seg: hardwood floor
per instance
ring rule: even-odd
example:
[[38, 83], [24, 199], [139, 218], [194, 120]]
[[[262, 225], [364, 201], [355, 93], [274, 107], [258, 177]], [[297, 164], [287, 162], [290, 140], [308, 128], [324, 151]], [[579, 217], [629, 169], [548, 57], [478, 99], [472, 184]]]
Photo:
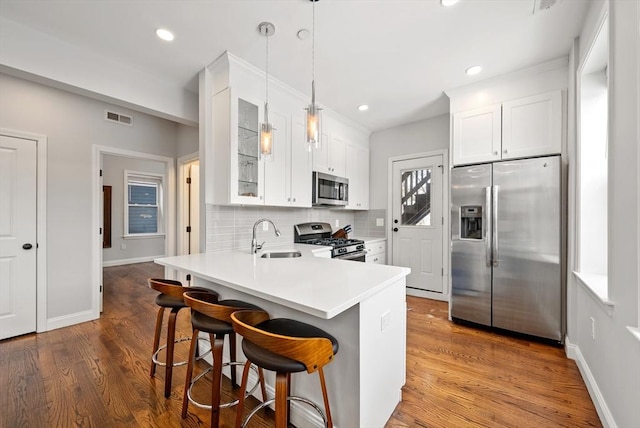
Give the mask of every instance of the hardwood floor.
[[[148, 373], [156, 310], [153, 291], [146, 286], [147, 277], [162, 277], [163, 268], [151, 262], [104, 269], [104, 312], [99, 320], [45, 333], [27, 335], [0, 342], [0, 427], [61, 427], [84, 426], [108, 427], [125, 426], [160, 427], [209, 425], [209, 413], [190, 405], [187, 419], [180, 418], [185, 366], [174, 368], [173, 392], [169, 400], [163, 397], [164, 370], [159, 368], [154, 379]], [[601, 425], [574, 362], [565, 358], [563, 349], [453, 324], [447, 321], [447, 303], [408, 297], [407, 380], [401, 402], [386, 427], [560, 427], [584, 427]], [[189, 314], [185, 311], [178, 316], [178, 336], [190, 335]], [[261, 412], [254, 418], [252, 426], [272, 426], [272, 411]], [[232, 426], [235, 415], [234, 408], [221, 410], [221, 426]], [[187, 354], [187, 346], [177, 346], [177, 358]], [[225, 395], [232, 393], [228, 382], [224, 387]], [[257, 402], [252, 399], [247, 406], [247, 412]]]

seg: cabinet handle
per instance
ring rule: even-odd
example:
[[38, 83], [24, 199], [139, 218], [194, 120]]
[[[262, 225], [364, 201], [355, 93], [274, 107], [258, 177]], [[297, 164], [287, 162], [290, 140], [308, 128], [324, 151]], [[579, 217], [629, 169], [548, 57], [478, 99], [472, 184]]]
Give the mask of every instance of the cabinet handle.
[[507, 154], [508, 152], [507, 148], [506, 150], [505, 148], [503, 151], [504, 154]]
[[498, 151], [494, 151], [493, 153], [496, 157], [498, 155]]
[[287, 201], [290, 202], [291, 200], [291, 198], [288, 198]]
[[296, 198], [293, 198], [293, 202], [296, 202]]

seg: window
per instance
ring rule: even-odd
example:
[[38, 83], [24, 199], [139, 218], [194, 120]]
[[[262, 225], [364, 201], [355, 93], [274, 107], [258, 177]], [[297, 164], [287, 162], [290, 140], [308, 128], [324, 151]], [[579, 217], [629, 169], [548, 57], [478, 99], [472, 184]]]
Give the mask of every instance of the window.
[[605, 17], [597, 34], [578, 72], [579, 92], [579, 112], [578, 165], [577, 184], [579, 201], [577, 205], [578, 237], [576, 274], [581, 281], [604, 302], [608, 302], [608, 268], [607, 257], [608, 233], [607, 229], [608, 191], [608, 160], [607, 155], [608, 139], [608, 21]]
[[136, 173], [129, 171], [125, 171], [125, 226], [125, 236], [138, 235], [156, 235], [164, 233], [163, 221], [162, 198], [164, 177], [160, 175], [156, 175]]

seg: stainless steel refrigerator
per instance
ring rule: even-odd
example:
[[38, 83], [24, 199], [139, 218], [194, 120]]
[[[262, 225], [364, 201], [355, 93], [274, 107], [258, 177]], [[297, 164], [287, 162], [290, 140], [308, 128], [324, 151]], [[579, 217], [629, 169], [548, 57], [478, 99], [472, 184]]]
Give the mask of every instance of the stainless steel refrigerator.
[[564, 332], [562, 246], [561, 162], [560, 155], [453, 168], [451, 181], [452, 237], [451, 247], [452, 285], [451, 312], [452, 318], [562, 342]]

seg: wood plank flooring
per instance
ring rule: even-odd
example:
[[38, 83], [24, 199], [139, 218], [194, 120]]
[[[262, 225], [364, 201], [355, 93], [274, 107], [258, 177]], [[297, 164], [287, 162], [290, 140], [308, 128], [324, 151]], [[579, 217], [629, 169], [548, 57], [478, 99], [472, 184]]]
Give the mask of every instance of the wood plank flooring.
[[[0, 341], [0, 427], [117, 427], [126, 426], [155, 427], [191, 427], [209, 424], [209, 412], [190, 406], [186, 420], [180, 417], [185, 367], [174, 368], [173, 392], [169, 400], [163, 397], [164, 368], [159, 368], [154, 378], [149, 378], [149, 359], [157, 307], [154, 302], [155, 293], [146, 286], [147, 277], [162, 277], [163, 268], [152, 263], [104, 268], [104, 312], [99, 320], [41, 334], [32, 334]], [[398, 405], [387, 427], [596, 427], [601, 425], [575, 363], [565, 358], [563, 349], [454, 324], [448, 321], [446, 303], [408, 297], [407, 382], [403, 391], [403, 402]], [[264, 427], [273, 425], [273, 413], [260, 411], [250, 426]], [[188, 313], [179, 314], [178, 336], [190, 335]], [[221, 426], [232, 426], [235, 415], [234, 409], [222, 409]], [[187, 354], [187, 346], [177, 346], [178, 358]], [[224, 386], [225, 396], [234, 393], [227, 382]], [[257, 402], [251, 398], [248, 410]], [[332, 402], [333, 406], [351, 404]]]

